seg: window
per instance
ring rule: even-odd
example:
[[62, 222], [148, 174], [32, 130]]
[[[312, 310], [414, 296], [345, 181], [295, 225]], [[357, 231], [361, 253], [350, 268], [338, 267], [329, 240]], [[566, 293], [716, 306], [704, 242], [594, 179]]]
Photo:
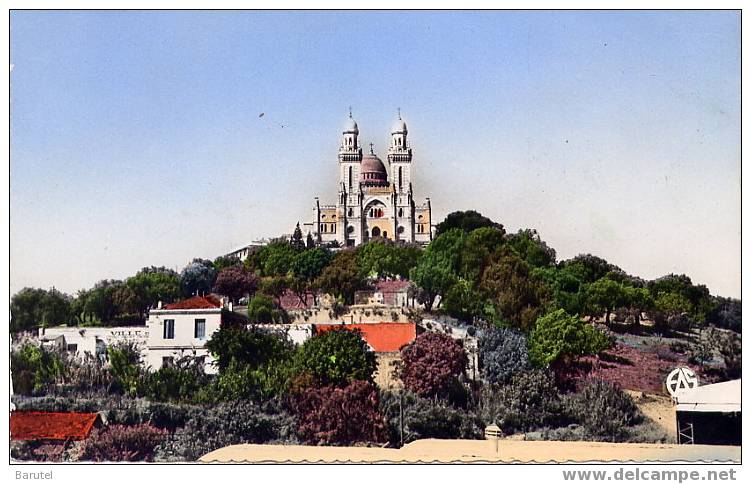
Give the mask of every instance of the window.
[[168, 356], [166, 357], [162, 357], [162, 367], [170, 367], [174, 365], [174, 357]]
[[70, 352], [76, 352], [77, 350], [77, 344], [68, 344], [67, 347], [67, 351]]
[[348, 180], [349, 188], [352, 189], [352, 188], [353, 169], [351, 165], [349, 168]]
[[402, 187], [402, 167], [399, 167], [398, 174], [398, 185], [401, 190]]
[[196, 319], [195, 321], [194, 334], [195, 339], [205, 339], [206, 329], [206, 319]]
[[163, 335], [163, 339], [174, 339], [174, 320], [170, 319], [168, 319], [164, 321]]
[[401, 208], [399, 208], [398, 215], [399, 217], [403, 217], [403, 209]]

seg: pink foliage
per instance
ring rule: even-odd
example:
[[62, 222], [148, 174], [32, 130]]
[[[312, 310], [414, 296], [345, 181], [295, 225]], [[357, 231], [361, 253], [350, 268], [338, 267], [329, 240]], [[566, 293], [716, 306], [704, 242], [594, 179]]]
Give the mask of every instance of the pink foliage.
[[468, 363], [467, 355], [461, 345], [447, 334], [427, 332], [420, 335], [410, 344], [402, 349], [401, 356], [403, 365], [400, 377], [407, 388], [422, 396], [429, 396], [438, 394], [447, 389], [453, 379], [464, 373]]
[[148, 424], [141, 424], [132, 426], [120, 425], [112, 425], [101, 430], [94, 430], [88, 439], [84, 441], [82, 453], [82, 460], [97, 461], [150, 461], [153, 456], [154, 448], [166, 438], [168, 432]]
[[386, 425], [385, 420], [379, 409], [378, 390], [370, 383], [357, 380], [342, 388], [328, 386], [320, 388], [307, 388], [297, 396], [296, 411], [299, 421], [298, 433], [302, 439], [312, 444], [322, 445], [333, 444], [351, 444], [359, 442], [383, 442], [386, 438]]

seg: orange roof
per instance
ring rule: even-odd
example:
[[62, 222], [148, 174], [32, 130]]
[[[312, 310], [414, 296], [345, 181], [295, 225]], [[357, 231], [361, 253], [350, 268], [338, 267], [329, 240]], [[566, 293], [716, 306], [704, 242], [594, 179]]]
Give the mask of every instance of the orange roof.
[[219, 299], [212, 295], [207, 296], [195, 296], [189, 299], [165, 305], [164, 309], [174, 310], [197, 309], [216, 309], [221, 307], [221, 303]]
[[10, 418], [10, 424], [11, 440], [23, 441], [38, 440], [83, 440], [89, 435], [99, 416], [95, 413], [63, 413], [28, 411], [12, 411]]
[[362, 324], [331, 324], [315, 325], [316, 332], [323, 332], [336, 329], [359, 330], [364, 340], [372, 347], [375, 352], [395, 352], [400, 350], [403, 346], [408, 344], [415, 340], [416, 334], [416, 325], [413, 323], [392, 323], [380, 322], [382, 323]]

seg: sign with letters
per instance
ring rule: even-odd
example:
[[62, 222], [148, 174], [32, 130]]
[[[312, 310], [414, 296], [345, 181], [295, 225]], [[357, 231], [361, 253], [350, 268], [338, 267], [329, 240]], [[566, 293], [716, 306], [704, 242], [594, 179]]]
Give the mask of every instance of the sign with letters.
[[667, 377], [666, 382], [666, 387], [671, 396], [675, 398], [677, 391], [685, 389], [692, 389], [699, 386], [698, 378], [692, 369], [684, 367], [674, 369]]

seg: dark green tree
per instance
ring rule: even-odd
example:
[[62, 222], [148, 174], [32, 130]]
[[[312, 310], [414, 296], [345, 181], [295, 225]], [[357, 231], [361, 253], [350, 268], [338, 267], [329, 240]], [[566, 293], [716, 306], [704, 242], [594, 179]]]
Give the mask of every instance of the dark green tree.
[[299, 348], [294, 357], [293, 369], [296, 375], [311, 378], [316, 386], [332, 385], [337, 386], [344, 386], [355, 380], [371, 381], [376, 368], [376, 360], [375, 355], [357, 332], [344, 329], [335, 329], [320, 333], [309, 339]]
[[478, 228], [485, 227], [495, 227], [502, 230], [504, 226], [493, 221], [477, 212], [472, 210], [460, 211], [450, 213], [445, 219], [436, 226], [436, 235], [438, 236], [452, 229], [459, 229], [465, 232], [470, 232]]
[[334, 256], [331, 262], [316, 280], [316, 286], [325, 292], [341, 299], [348, 304], [354, 303], [354, 292], [364, 286], [364, 280], [358, 266], [356, 252], [351, 250], [342, 250]]

